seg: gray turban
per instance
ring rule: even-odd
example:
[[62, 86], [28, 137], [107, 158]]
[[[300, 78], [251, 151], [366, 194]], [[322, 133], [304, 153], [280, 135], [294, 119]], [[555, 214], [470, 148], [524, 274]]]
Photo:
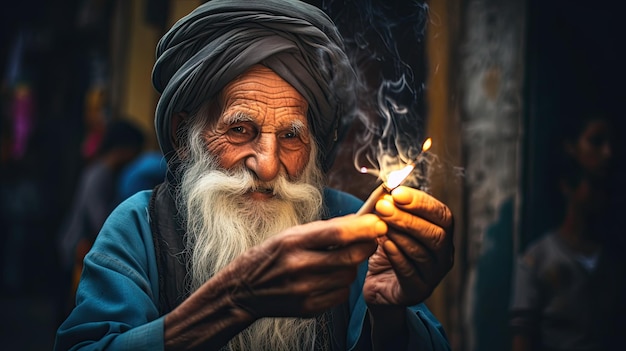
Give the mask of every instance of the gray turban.
[[203, 4], [177, 22], [160, 40], [157, 47], [157, 60], [152, 73], [153, 85], [161, 95], [156, 109], [155, 126], [159, 145], [168, 159], [174, 150], [171, 140], [171, 115], [178, 112], [194, 112], [207, 100], [217, 95], [224, 86], [255, 64], [261, 64], [271, 69], [294, 87], [309, 103], [308, 118], [311, 130], [319, 148], [322, 165], [327, 166], [334, 145], [341, 115], [352, 109], [354, 102], [354, 90], [350, 88], [354, 81], [354, 72], [344, 51], [342, 39], [334, 24], [326, 14], [318, 8], [300, 1], [265, 0], [261, 1], [229, 0], [213, 0]]

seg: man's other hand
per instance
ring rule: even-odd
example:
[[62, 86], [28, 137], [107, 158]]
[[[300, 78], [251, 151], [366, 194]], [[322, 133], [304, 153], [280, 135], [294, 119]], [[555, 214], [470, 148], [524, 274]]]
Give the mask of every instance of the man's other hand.
[[369, 305], [385, 305], [408, 306], [420, 303], [428, 297], [453, 266], [454, 258], [454, 249], [452, 237], [454, 223], [452, 214], [448, 207], [433, 197], [421, 191], [407, 187], [399, 187], [376, 203], [376, 213], [389, 227], [387, 234], [379, 239], [379, 246], [369, 261], [369, 268], [364, 287], [364, 298]]

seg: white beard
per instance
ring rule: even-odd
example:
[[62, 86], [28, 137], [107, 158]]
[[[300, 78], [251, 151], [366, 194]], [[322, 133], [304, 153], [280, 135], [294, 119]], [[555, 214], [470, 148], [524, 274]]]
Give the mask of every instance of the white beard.
[[[243, 167], [235, 171], [220, 170], [205, 150], [199, 128], [190, 132], [189, 160], [184, 168], [177, 205], [186, 220], [187, 234], [185, 239], [190, 261], [188, 269], [189, 292], [195, 291], [217, 272], [247, 250], [289, 227], [319, 219], [322, 206], [321, 173], [316, 164], [316, 152], [312, 149], [310, 161], [301, 178], [295, 182], [290, 182], [283, 173], [270, 184], [260, 184], [252, 173]], [[231, 350], [288, 350], [313, 349], [317, 331], [315, 319], [288, 318], [264, 318], [257, 321], [230, 341], [226, 347]], [[272, 189], [275, 196], [264, 201], [255, 201], [245, 195], [252, 189]]]

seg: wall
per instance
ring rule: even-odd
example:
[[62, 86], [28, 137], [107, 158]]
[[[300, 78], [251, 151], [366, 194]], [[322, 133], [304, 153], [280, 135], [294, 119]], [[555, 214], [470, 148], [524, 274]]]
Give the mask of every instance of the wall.
[[436, 156], [438, 162], [431, 166], [431, 192], [441, 201], [447, 204], [454, 215], [455, 222], [454, 241], [456, 249], [455, 265], [427, 301], [429, 307], [441, 322], [445, 329], [454, 350], [461, 350], [464, 342], [464, 327], [461, 322], [462, 314], [462, 306], [461, 293], [463, 288], [465, 272], [463, 263], [465, 235], [465, 214], [463, 210], [464, 188], [460, 110], [458, 100], [458, 81], [455, 56], [457, 51], [460, 34], [461, 0], [453, 1], [429, 1], [429, 12], [430, 20], [428, 24], [426, 46], [427, 60], [426, 79], [427, 129], [426, 134], [433, 138], [434, 142], [430, 153]]
[[522, 123], [525, 23], [525, 2], [512, 0], [504, 1], [455, 1], [429, 0], [430, 10], [428, 57], [428, 133], [437, 141], [432, 148], [439, 161], [432, 175], [432, 192], [452, 209], [455, 216], [455, 266], [428, 301], [446, 328], [454, 350], [504, 350], [508, 348], [507, 308], [512, 256], [519, 203], [519, 157], [522, 134], [520, 127]]
[[465, 284], [462, 293], [464, 300], [463, 322], [465, 326], [463, 350], [506, 350], [510, 344], [508, 336], [508, 309], [514, 239], [516, 234], [520, 197], [519, 189], [520, 149], [523, 132], [521, 128], [523, 115], [525, 47], [525, 2], [514, 0], [501, 1], [491, 0], [487, 1], [469, 0], [464, 3], [458, 55], [459, 80], [458, 85], [460, 99], [465, 195], [464, 209], [466, 216], [464, 258]]
[[[138, 122], [146, 131], [149, 136], [149, 148], [158, 148], [154, 131], [154, 113], [158, 99], [158, 94], [152, 86], [151, 74], [155, 59], [155, 53], [157, 42], [167, 29], [176, 21], [202, 2], [198, 0], [169, 0], [165, 1], [137, 0], [131, 1], [119, 0], [115, 3], [116, 9], [113, 18], [111, 46], [112, 50], [111, 58], [113, 69], [111, 73], [112, 77], [111, 102], [115, 116], [126, 116]], [[149, 15], [156, 11], [166, 11], [168, 15]], [[166, 19], [163, 23], [154, 22], [154, 17]]]

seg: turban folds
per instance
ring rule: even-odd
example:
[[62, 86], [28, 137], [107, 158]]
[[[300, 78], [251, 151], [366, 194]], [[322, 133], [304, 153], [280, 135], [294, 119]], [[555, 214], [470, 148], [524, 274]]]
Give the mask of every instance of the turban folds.
[[207, 100], [217, 95], [224, 86], [255, 64], [261, 64], [271, 69], [296, 89], [309, 103], [308, 119], [310, 128], [319, 148], [321, 164], [327, 167], [341, 116], [354, 107], [354, 91], [351, 87], [355, 80], [354, 72], [344, 51], [342, 39], [334, 24], [322, 10], [300, 1], [272, 0], [256, 1], [234, 0], [213, 0], [203, 4], [177, 22], [159, 41], [156, 54], [157, 58], [152, 74], [153, 85], [161, 95], [156, 109], [155, 126], [159, 145], [168, 159], [174, 149], [172, 143], [171, 116], [178, 112], [194, 112]]

